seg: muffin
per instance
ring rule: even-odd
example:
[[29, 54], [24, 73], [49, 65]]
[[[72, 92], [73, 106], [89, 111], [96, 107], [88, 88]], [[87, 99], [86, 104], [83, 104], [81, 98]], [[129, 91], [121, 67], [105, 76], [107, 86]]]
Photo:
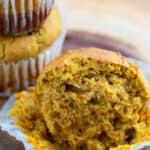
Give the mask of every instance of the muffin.
[[50, 14], [46, 20], [42, 25], [40, 28], [35, 31], [25, 35], [12, 37], [13, 36], [6, 37], [0, 36], [0, 91], [1, 95], [7, 95], [12, 92], [18, 90], [23, 89], [35, 83], [35, 80], [37, 77], [42, 71], [45, 65], [46, 65], [61, 52], [61, 48], [64, 40], [66, 31], [65, 24], [62, 13], [58, 7], [54, 6]]
[[144, 141], [150, 141], [150, 113], [147, 107], [147, 103], [150, 97], [150, 90], [149, 86], [137, 67], [124, 58], [119, 53], [111, 52], [94, 48], [85, 48], [87, 49], [82, 49], [70, 51], [64, 53], [45, 68], [45, 69], [38, 79], [36, 87], [29, 92], [23, 92], [16, 95], [17, 100], [10, 114], [14, 117], [17, 118], [16, 123], [23, 131], [27, 135], [29, 143], [30, 143], [34, 146], [36, 150], [40, 150], [44, 149], [51, 150], [109, 150], [107, 149], [119, 150], [130, 149], [133, 144], [138, 144]]
[[13, 0], [1, 0], [0, 3], [0, 34], [3, 35], [13, 35], [20, 34], [26, 32], [28, 32], [34, 30], [39, 27], [48, 16], [53, 5], [54, 1], [54, 0]]

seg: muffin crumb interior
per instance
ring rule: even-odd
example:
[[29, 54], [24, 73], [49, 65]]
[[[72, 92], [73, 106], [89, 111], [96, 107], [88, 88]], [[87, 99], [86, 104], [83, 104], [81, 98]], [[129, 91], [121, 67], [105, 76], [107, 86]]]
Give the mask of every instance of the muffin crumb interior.
[[29, 93], [24, 92], [16, 94], [16, 98], [20, 101], [16, 101], [14, 106], [11, 111], [11, 115], [16, 117], [16, 124], [22, 128], [23, 132], [27, 135], [29, 143], [30, 143], [38, 150], [107, 150], [117, 150], [130, 149], [131, 145], [140, 143], [143, 141], [150, 140], [150, 130], [149, 126], [150, 120], [149, 110], [146, 106], [147, 99], [149, 99], [149, 91], [145, 88], [136, 71], [134, 67], [129, 63], [130, 67], [125, 67], [111, 63], [102, 63], [98, 61], [91, 61], [91, 59], [84, 59], [76, 57], [67, 61], [63, 68], [55, 67], [55, 69], [49, 69], [40, 79], [37, 83], [37, 86]]

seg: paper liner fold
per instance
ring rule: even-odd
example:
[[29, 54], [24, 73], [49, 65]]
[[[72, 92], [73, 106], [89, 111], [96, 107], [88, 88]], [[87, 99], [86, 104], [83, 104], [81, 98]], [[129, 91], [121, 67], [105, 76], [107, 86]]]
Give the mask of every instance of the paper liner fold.
[[62, 32], [61, 34], [55, 42], [48, 48], [43, 52], [38, 54], [36, 57], [27, 59], [28, 60], [23, 60], [16, 63], [13, 62], [7, 63], [1, 60], [0, 63], [0, 96], [8, 96], [12, 93], [11, 92], [17, 91], [22, 89], [26, 89], [29, 85], [30, 86], [34, 84], [36, 79], [43, 70], [43, 69], [47, 64], [61, 53], [63, 43], [65, 38], [66, 32], [66, 24], [63, 13], [57, 5], [56, 6], [59, 11], [63, 21], [62, 28]]
[[46, 18], [49, 14], [54, 2], [54, 0], [36, 0], [36, 2], [35, 4], [35, 0], [30, 0], [28, 1], [24, 0], [20, 0], [20, 5], [17, 5], [18, 1], [16, 0], [2, 0], [1, 4], [1, 8], [3, 11], [2, 15], [1, 13], [0, 16], [0, 33], [3, 35], [16, 35], [21, 33], [24, 32], [30, 31], [42, 24], [42, 23]]

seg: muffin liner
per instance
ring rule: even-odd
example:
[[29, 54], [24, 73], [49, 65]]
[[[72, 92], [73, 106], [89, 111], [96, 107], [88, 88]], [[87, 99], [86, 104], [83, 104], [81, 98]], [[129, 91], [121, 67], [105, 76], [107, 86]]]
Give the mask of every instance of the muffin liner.
[[[0, 16], [0, 33], [3, 35], [14, 35], [19, 34], [23, 32], [30, 31], [35, 28], [39, 26], [46, 18], [49, 14], [51, 9], [54, 2], [54, 0], [37, 0], [39, 4], [38, 8], [34, 8], [34, 2], [33, 0], [29, 0], [27, 4], [25, 5], [25, 0], [20, 0], [20, 6], [18, 5], [16, 9], [16, 5], [17, 1], [15, 0], [2, 0], [2, 6], [4, 10], [4, 14]], [[26, 6], [28, 8], [28, 12], [26, 12], [25, 7]], [[20, 11], [21, 12], [17, 12], [18, 6]], [[11, 8], [11, 14], [10, 16], [10, 12], [9, 8]]]
[[[25, 150], [35, 150], [32, 146], [32, 145], [28, 143], [26, 137], [20, 129], [16, 127], [13, 123], [13, 121], [9, 114], [10, 109], [12, 108], [13, 104], [15, 101], [15, 100], [12, 96], [4, 106], [0, 112], [0, 126], [3, 131], [6, 131], [9, 135], [14, 136], [17, 140], [22, 142], [25, 148]], [[138, 66], [139, 66], [139, 67], [143, 73], [147, 78], [150, 84], [150, 69], [149, 65], [142, 62], [138, 61], [134, 59], [130, 59], [130, 61], [131, 61]], [[131, 146], [131, 150], [142, 150], [144, 147], [149, 146], [150, 146], [150, 141], [146, 141], [142, 142], [143, 143], [137, 145], [133, 145]], [[147, 106], [150, 108], [150, 105]]]
[[27, 87], [32, 85], [34, 84], [36, 79], [38, 76], [42, 71], [44, 67], [45, 66], [52, 60], [61, 53], [63, 43], [65, 38], [66, 32], [66, 24], [63, 13], [59, 7], [60, 6], [56, 6], [58, 9], [61, 15], [63, 21], [62, 32], [61, 34], [55, 42], [48, 48], [43, 52], [39, 54], [35, 57], [15, 63], [14, 62], [6, 63], [4, 61], [0, 61], [0, 92], [0, 96], [5, 97], [5, 96], [9, 96], [12, 93], [10, 92], [16, 91], [27, 88]]

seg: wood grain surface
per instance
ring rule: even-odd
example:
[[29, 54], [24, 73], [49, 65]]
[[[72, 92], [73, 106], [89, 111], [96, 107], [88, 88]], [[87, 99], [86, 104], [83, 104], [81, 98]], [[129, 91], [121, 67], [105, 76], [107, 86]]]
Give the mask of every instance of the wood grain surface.
[[72, 30], [82, 30], [90, 32], [99, 33], [103, 35], [111, 37], [122, 41], [129, 44], [136, 48], [137, 49], [133, 49], [129, 52], [131, 53], [140, 59], [144, 60], [145, 61], [150, 62], [150, 6], [150, 0], [81, 0], [62, 0], [58, 2], [60, 2], [63, 9], [68, 20], [68, 28]]
[[25, 149], [22, 143], [18, 141], [13, 137], [8, 135], [6, 132], [2, 132], [0, 128], [0, 150], [25, 150]]

